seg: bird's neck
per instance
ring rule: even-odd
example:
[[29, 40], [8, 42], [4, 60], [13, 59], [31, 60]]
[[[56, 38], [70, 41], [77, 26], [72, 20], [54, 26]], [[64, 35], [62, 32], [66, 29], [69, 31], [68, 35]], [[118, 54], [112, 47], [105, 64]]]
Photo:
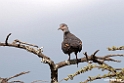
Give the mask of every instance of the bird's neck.
[[70, 33], [69, 29], [68, 31], [64, 32], [64, 39], [66, 39], [68, 34]]
[[66, 26], [65, 26], [63, 31], [64, 33], [68, 33], [69, 31], [68, 27]]
[[64, 35], [68, 35], [66, 34], [70, 33], [69, 29], [68, 31], [66, 31], [65, 30]]

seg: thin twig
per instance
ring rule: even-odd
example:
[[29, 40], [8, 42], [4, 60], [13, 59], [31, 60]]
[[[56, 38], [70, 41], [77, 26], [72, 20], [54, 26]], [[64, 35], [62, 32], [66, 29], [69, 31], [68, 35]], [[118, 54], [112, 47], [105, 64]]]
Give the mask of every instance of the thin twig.
[[58, 82], [59, 83], [60, 83], [65, 79], [63, 79]]
[[14, 41], [14, 42], [18, 42], [18, 43], [27, 45], [35, 47], [39, 48], [38, 47], [37, 45], [29, 44], [25, 42], [21, 42], [21, 41], [17, 39], [15, 40]]
[[96, 54], [97, 53], [101, 50], [96, 50], [93, 55], [95, 56]]
[[8, 42], [9, 36], [12, 34], [10, 33], [9, 33], [6, 38], [5, 43], [8, 47]]
[[10, 83], [25, 83], [22, 81], [10, 81], [12, 82], [7, 82]]
[[42, 82], [42, 83], [45, 82], [46, 83], [47, 82], [48, 83], [49, 81], [37, 80], [30, 83]]
[[28, 72], [22, 72], [11, 77], [7, 78], [7, 80], [9, 80], [13, 78], [17, 77], [21, 75], [29, 73], [31, 71], [26, 71]]
[[87, 60], [88, 63], [88, 56], [86, 51], [85, 53], [83, 53], [85, 56]]

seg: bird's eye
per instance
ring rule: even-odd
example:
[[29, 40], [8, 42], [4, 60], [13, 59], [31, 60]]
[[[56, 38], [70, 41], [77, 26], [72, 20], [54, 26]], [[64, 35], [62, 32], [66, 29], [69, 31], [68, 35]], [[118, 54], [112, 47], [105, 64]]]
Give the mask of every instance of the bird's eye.
[[61, 26], [64, 27], [64, 25]]

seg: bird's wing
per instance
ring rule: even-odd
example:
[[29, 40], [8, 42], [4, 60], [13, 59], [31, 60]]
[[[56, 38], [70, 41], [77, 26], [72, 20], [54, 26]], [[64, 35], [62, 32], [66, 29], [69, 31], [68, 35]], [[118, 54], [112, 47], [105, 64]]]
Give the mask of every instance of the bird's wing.
[[82, 48], [82, 41], [74, 35], [70, 33], [64, 40], [65, 44], [75, 49], [78, 48], [80, 51]]

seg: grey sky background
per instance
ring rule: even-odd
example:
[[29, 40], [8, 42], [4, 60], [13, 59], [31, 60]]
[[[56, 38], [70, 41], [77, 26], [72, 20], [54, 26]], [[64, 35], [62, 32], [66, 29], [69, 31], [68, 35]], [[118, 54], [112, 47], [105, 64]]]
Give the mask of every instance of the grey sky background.
[[[63, 39], [63, 35], [62, 31], [58, 31], [57, 29], [59, 28], [59, 24], [64, 23], [66, 23], [69, 27], [70, 31], [78, 37], [83, 41], [83, 50], [78, 55], [78, 57], [83, 57], [82, 53], [87, 51], [89, 55], [90, 54], [99, 49], [100, 51], [97, 56], [101, 56], [105, 55], [110, 54], [124, 53], [123, 51], [110, 52], [106, 49], [107, 47], [116, 46], [120, 46], [124, 45], [124, 41], [123, 37], [124, 33], [124, 0], [0, 0], [0, 42], [4, 42], [7, 35], [11, 32], [12, 34], [10, 37], [9, 42], [11, 42], [15, 39], [18, 39], [22, 41], [38, 45], [39, 46], [44, 46], [43, 53], [51, 58], [51, 59], [55, 61], [55, 63], [68, 59], [68, 56], [64, 54], [61, 50], [61, 43]], [[0, 47], [0, 77], [9, 77], [20, 72], [25, 71], [31, 71], [30, 73], [19, 77], [12, 80], [21, 80], [27, 83], [29, 83], [35, 80], [45, 80], [50, 81], [50, 70], [48, 65], [41, 63], [39, 58], [35, 55], [28, 52], [24, 50], [14, 48], [6, 47]], [[59, 69], [59, 80], [60, 80], [66, 77], [70, 74], [75, 72], [86, 65], [88, 64], [86, 63], [81, 63], [77, 69], [76, 65], [69, 66]], [[99, 74], [104, 74], [99, 70], [95, 69], [92, 71], [75, 77], [73, 81], [69, 80], [68, 82], [63, 81], [62, 83], [78, 83], [81, 81], [86, 80], [88, 76], [95, 76]], [[114, 66], [115, 67], [123, 67], [124, 61], [120, 63], [109, 62], [109, 64]], [[103, 80], [98, 80], [91, 83], [101, 82], [104, 83], [106, 82]], [[115, 57], [118, 59], [123, 61], [123, 57]], [[75, 58], [74, 54], [72, 54], [71, 58]]]

